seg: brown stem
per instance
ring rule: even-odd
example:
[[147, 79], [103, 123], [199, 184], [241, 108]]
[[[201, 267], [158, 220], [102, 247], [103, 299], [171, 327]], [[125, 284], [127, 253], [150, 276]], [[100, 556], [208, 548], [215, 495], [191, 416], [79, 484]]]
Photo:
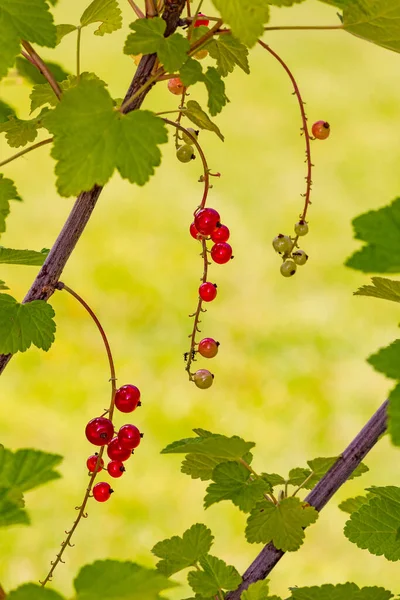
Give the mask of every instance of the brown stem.
[[156, 4], [155, 6], [155, 0], [145, 0], [146, 16], [146, 18], [152, 18], [158, 15]]
[[145, 18], [145, 15], [141, 10], [136, 4], [133, 0], [128, 0], [129, 3], [133, 9], [138, 18]]
[[52, 73], [51, 72], [41, 58], [28, 41], [22, 39], [22, 44], [25, 49], [30, 57], [33, 63], [37, 67], [39, 71], [46, 79], [52, 88], [57, 98], [60, 100], [62, 93], [61, 89]]
[[6, 594], [4, 590], [0, 584], [0, 600], [5, 600], [6, 598]]
[[[378, 410], [349, 445], [331, 468], [308, 495], [304, 500], [320, 512], [336, 492], [347, 480], [363, 459], [375, 445], [379, 439], [386, 431], [387, 411], [388, 401], [385, 401]], [[269, 543], [262, 550], [243, 575], [242, 582], [237, 590], [228, 593], [225, 600], [239, 600], [242, 593], [250, 584], [262, 579], [265, 579], [285, 553], [281, 550], [276, 549], [273, 544]]]

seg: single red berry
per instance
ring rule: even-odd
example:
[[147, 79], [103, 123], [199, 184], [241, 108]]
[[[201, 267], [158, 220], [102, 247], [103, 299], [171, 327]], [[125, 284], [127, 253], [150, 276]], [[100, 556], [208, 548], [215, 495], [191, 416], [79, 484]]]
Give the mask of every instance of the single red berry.
[[194, 221], [190, 226], [190, 233], [193, 238], [197, 240], [199, 240], [199, 237], [197, 237], [202, 235], [198, 232], [198, 231], [196, 227]]
[[209, 24], [209, 19], [206, 18], [202, 13], [198, 13], [197, 19], [196, 20], [194, 24], [194, 27], [206, 26], [206, 28]]
[[102, 446], [108, 444], [111, 440], [114, 434], [114, 428], [112, 423], [109, 419], [102, 417], [98, 417], [93, 419], [87, 424], [85, 432], [87, 438], [91, 443], [95, 445]]
[[232, 257], [232, 247], [228, 243], [222, 242], [217, 242], [211, 249], [211, 256], [212, 260], [218, 264], [224, 264], [228, 262]]
[[110, 459], [116, 461], [125, 461], [129, 459], [132, 453], [131, 449], [122, 447], [119, 441], [118, 436], [112, 439], [107, 448], [107, 453]]
[[212, 338], [203, 338], [199, 343], [198, 347], [198, 351], [203, 357], [208, 358], [212, 358], [216, 356], [218, 352], [219, 346], [220, 344]]
[[181, 95], [183, 92], [184, 86], [180, 78], [176, 77], [177, 78], [172, 78], [168, 80], [168, 87], [169, 91], [175, 95]]
[[118, 438], [120, 445], [124, 448], [135, 449], [140, 443], [141, 439], [143, 436], [137, 427], [131, 424], [126, 424], [120, 428], [118, 434]]
[[[89, 472], [93, 473], [95, 471], [98, 458], [98, 454], [97, 453], [95, 454], [90, 456], [87, 460], [86, 464], [89, 471]], [[102, 458], [101, 458], [99, 462], [99, 467], [98, 465], [97, 472], [99, 472], [104, 466], [104, 462]]]
[[107, 466], [107, 470], [110, 476], [114, 477], [115, 478], [121, 477], [125, 470], [125, 468], [122, 462], [120, 461], [112, 460], [114, 461], [109, 462]]
[[216, 243], [219, 242], [227, 242], [230, 236], [230, 231], [228, 227], [224, 225], [220, 225], [222, 226], [216, 228], [212, 233], [211, 236], [211, 240]]
[[211, 235], [216, 228], [218, 224], [220, 219], [220, 215], [215, 209], [209, 208], [204, 208], [196, 213], [194, 223], [199, 233], [206, 236]]
[[312, 125], [312, 135], [317, 139], [323, 140], [329, 137], [330, 133], [330, 126], [328, 122], [321, 120], [316, 122]]
[[108, 483], [104, 482], [98, 482], [93, 488], [93, 495], [95, 499], [99, 502], [103, 502], [107, 501], [110, 497], [114, 490], [112, 490], [110, 485]]
[[214, 300], [217, 294], [217, 288], [216, 284], [213, 284], [209, 282], [205, 282], [200, 285], [199, 290], [199, 295], [202, 300], [206, 302], [210, 302], [210, 301]]
[[141, 405], [140, 398], [140, 392], [138, 388], [133, 385], [129, 384], [123, 386], [116, 391], [115, 400], [115, 404], [116, 408], [122, 412], [127, 413], [134, 411], [137, 407]]

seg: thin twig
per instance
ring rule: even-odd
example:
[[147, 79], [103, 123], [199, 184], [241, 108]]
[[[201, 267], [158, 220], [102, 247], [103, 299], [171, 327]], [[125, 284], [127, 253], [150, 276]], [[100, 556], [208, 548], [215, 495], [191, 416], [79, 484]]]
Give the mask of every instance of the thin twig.
[[80, 79], [80, 71], [81, 43], [82, 27], [78, 25], [77, 30], [77, 39], [76, 60], [76, 68], [78, 83]]
[[28, 153], [40, 147], [53, 142], [53, 138], [48, 138], [44, 140], [26, 148], [23, 150], [15, 154], [1, 162], [0, 163], [0, 167], [1, 167]]
[[138, 18], [145, 18], [145, 14], [142, 11], [136, 4], [134, 1], [135, 0], [128, 0], [129, 3], [133, 9]]
[[52, 88], [56, 96], [60, 101], [62, 92], [60, 87], [55, 78], [51, 72], [41, 58], [28, 41], [22, 39], [22, 44], [25, 49], [35, 65], [38, 69], [40, 73], [44, 76]]
[[[344, 29], [344, 25], [322, 25], [320, 26], [268, 26], [264, 27], [264, 31], [294, 31], [299, 30], [297, 31], [328, 30], [339, 30]], [[223, 28], [216, 33], [221, 34], [231, 34], [231, 29], [227, 28]], [[206, 17], [210, 20], [218, 20], [215, 18]]]

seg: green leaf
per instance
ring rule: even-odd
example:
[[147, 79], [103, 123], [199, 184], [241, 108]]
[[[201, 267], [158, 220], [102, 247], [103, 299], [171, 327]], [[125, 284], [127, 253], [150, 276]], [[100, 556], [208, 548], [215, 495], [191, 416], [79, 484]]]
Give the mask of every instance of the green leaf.
[[400, 338], [388, 346], [381, 349], [376, 353], [368, 357], [367, 361], [378, 371], [383, 373], [388, 377], [394, 379], [400, 379]]
[[14, 264], [18, 265], [41, 266], [44, 262], [48, 254], [48, 250], [43, 251], [39, 252], [30, 250], [23, 250], [13, 249], [7, 248], [0, 246], [0, 264]]
[[54, 25], [52, 16], [45, 0], [0, 0], [0, 79], [6, 75], [9, 68], [13, 66], [16, 58], [20, 51], [20, 38], [44, 46], [55, 47], [56, 43], [56, 29]]
[[15, 117], [16, 115], [14, 109], [4, 102], [0, 100], [0, 124], [9, 120], [9, 117]]
[[14, 148], [25, 146], [27, 143], [32, 142], [36, 139], [38, 133], [38, 129], [44, 127], [43, 120], [44, 116], [48, 111], [47, 107], [36, 117], [29, 120], [21, 120], [15, 117], [11, 117], [8, 121], [0, 124], [0, 133], [6, 133], [6, 137], [8, 145]]
[[24, 504], [22, 493], [17, 490], [4, 487], [0, 487], [0, 527], [3, 527], [15, 525], [29, 525], [30, 521], [28, 515], [22, 508]]
[[19, 303], [11, 296], [4, 293], [0, 295], [0, 353], [6, 354], [11, 353], [15, 353], [18, 351], [25, 352], [32, 344], [47, 351], [54, 340], [54, 335], [56, 326], [53, 320], [55, 313], [51, 306], [42, 300], [37, 300], [24, 304]]
[[216, 116], [229, 101], [225, 93], [225, 84], [218, 72], [214, 67], [208, 67], [207, 71], [204, 75], [204, 80], [208, 93], [208, 107], [211, 115]]
[[389, 395], [388, 418], [388, 432], [391, 437], [392, 443], [397, 446], [400, 446], [400, 384], [397, 384], [395, 388], [391, 391]]
[[64, 597], [55, 591], [44, 587], [40, 585], [32, 583], [27, 583], [10, 592], [7, 596], [7, 600], [64, 600]]
[[251, 584], [250, 584], [247, 590], [243, 591], [240, 597], [240, 600], [266, 600], [268, 595], [269, 590], [268, 581], [266, 580], [260, 580], [256, 582]]
[[180, 68], [187, 60], [187, 53], [190, 48], [190, 42], [179, 33], [175, 33], [165, 39], [164, 35], [166, 28], [166, 21], [160, 17], [156, 17], [152, 19], [139, 19], [130, 25], [134, 32], [128, 36], [124, 48], [124, 53], [130, 55], [157, 53], [159, 59], [167, 71], [172, 73]]
[[181, 472], [190, 475], [192, 479], [199, 479], [203, 481], [211, 480], [214, 468], [222, 461], [219, 459], [214, 457], [201, 454], [195, 454], [191, 453], [186, 455], [186, 457], [183, 461], [181, 467]]
[[346, 500], [341, 502], [338, 507], [341, 510], [350, 514], [360, 509], [363, 504], [367, 503], [371, 495], [366, 496], [357, 496], [353, 498], [346, 499]]
[[217, 61], [217, 71], [222, 77], [226, 77], [229, 73], [233, 72], [235, 65], [239, 66], [245, 73], [249, 74], [250, 70], [248, 60], [248, 50], [244, 44], [243, 44], [232, 35], [224, 34], [216, 37], [205, 46], [209, 52], [210, 56]]
[[16, 488], [21, 492], [25, 492], [40, 486], [50, 481], [60, 478], [60, 474], [53, 468], [58, 466], [62, 460], [61, 456], [31, 449], [22, 449], [13, 453], [7, 450], [5, 452], [5, 459], [0, 466], [0, 484], [10, 488]]
[[255, 45], [259, 37], [263, 35], [264, 25], [269, 21], [269, 8], [265, 0], [250, 0], [244, 4], [241, 0], [212, 0], [213, 4], [220, 13], [224, 22], [229, 25], [234, 36], [238, 38], [240, 42], [250, 47]]
[[9, 289], [8, 286], [6, 286], [4, 281], [0, 280], [0, 290], [7, 290]]
[[235, 436], [229, 438], [223, 435], [217, 434], [213, 434], [208, 437], [194, 438], [183, 439], [172, 443], [162, 450], [161, 454], [182, 453], [190, 453], [203, 454], [227, 460], [239, 461], [249, 450], [256, 445], [252, 442], [245, 442], [242, 438]]
[[0, 172], [0, 234], [6, 230], [6, 226], [5, 221], [10, 211], [9, 201], [14, 200], [21, 201], [21, 199], [17, 192], [15, 185], [11, 179], [5, 178]]
[[[59, 102], [48, 82], [44, 84], [38, 84], [34, 86], [30, 94], [31, 104], [31, 113], [37, 108], [45, 104], [48, 104], [54, 108]], [[78, 76], [73, 75], [69, 75], [65, 80], [60, 83], [60, 87], [63, 92], [77, 86], [81, 81], [91, 81], [95, 80], [99, 82], [101, 81], [94, 73], [88, 72], [82, 72], [78, 81]]]
[[312, 507], [303, 505], [297, 497], [289, 497], [283, 499], [278, 505], [265, 501], [258, 504], [253, 510], [247, 520], [246, 535], [247, 540], [251, 543], [262, 543], [266, 544], [272, 541], [277, 549], [285, 551], [295, 551], [302, 545], [305, 535], [303, 529], [317, 520], [318, 516], [318, 512]]
[[[293, 4], [298, 4], [303, 2], [305, 0], [267, 0], [267, 4], [279, 7], [289, 7], [295, 5]], [[347, 0], [336, 0], [339, 2], [344, 2]], [[332, 0], [328, 0], [329, 3]]]
[[304, 482], [311, 474], [311, 470], [303, 468], [297, 467], [299, 468], [294, 468], [290, 470], [288, 480], [287, 479], [288, 484], [292, 485], [297, 487], [298, 486], [304, 483]]
[[64, 92], [60, 103], [46, 118], [46, 125], [54, 135], [54, 143], [51, 155], [58, 161], [56, 166], [57, 184], [59, 192], [62, 196], [76, 195], [83, 191], [88, 191], [95, 185], [105, 185], [116, 167], [120, 174], [131, 182], [143, 185], [147, 182], [161, 161], [161, 154], [158, 145], [167, 141], [167, 132], [163, 120], [148, 111], [136, 111], [123, 115], [114, 109], [113, 100], [100, 80], [82, 80], [79, 85]]
[[244, 512], [249, 512], [259, 501], [263, 499], [263, 494], [272, 491], [271, 487], [265, 480], [251, 478], [251, 473], [241, 464], [233, 462], [224, 462], [215, 467], [212, 476], [213, 482], [207, 488], [207, 493], [204, 500], [204, 508], [207, 508], [213, 504], [225, 500], [231, 500], [238, 508]]
[[57, 45], [61, 42], [64, 37], [70, 33], [77, 30], [77, 26], [70, 24], [61, 24], [56, 26], [57, 34]]
[[354, 237], [367, 243], [361, 250], [357, 251], [346, 261], [346, 265], [350, 267], [364, 272], [393, 273], [400, 272], [400, 197], [392, 202], [392, 204], [383, 208], [365, 213], [353, 219]]
[[[305, 485], [303, 485], [304, 489], [312, 489], [337, 461], [339, 457], [320, 457], [315, 459], [307, 461], [310, 469], [295, 468], [290, 471], [288, 483], [295, 486], [299, 486], [302, 485], [306, 479], [310, 478]], [[358, 477], [369, 470], [367, 466], [361, 462], [349, 477], [348, 480]], [[312, 472], [314, 474], [310, 477]]]
[[153, 554], [162, 559], [157, 564], [158, 571], [167, 577], [181, 570], [192, 566], [208, 553], [212, 545], [214, 537], [209, 529], [204, 524], [196, 524], [185, 531], [182, 537], [176, 536], [162, 541], [156, 544], [152, 549]]
[[400, 524], [400, 487], [389, 486], [387, 487], [376, 487], [368, 489], [373, 495], [368, 502], [361, 506], [359, 510], [352, 513], [350, 518], [345, 525], [344, 532], [348, 539], [362, 549], [366, 549], [372, 554], [379, 556], [383, 554], [387, 560], [394, 561], [400, 560], [400, 540], [399, 536]]
[[396, 52], [400, 52], [400, 0], [375, 0], [372, 2], [363, 2], [361, 7], [358, 2], [352, 2], [348, 3], [344, 6], [343, 17], [343, 25], [345, 30], [354, 35]]
[[284, 485], [286, 482], [285, 478], [279, 475], [274, 473], [270, 474], [266, 473], [261, 473], [261, 475], [260, 475], [266, 482], [270, 484], [272, 488], [279, 485]]
[[365, 285], [360, 288], [353, 295], [359, 295], [373, 297], [390, 300], [396, 302], [400, 302], [400, 281], [398, 281], [380, 277], [372, 277], [373, 285]]
[[[38, 69], [27, 60], [21, 57], [17, 57], [15, 65], [20, 76], [24, 77], [29, 83], [36, 84], [43, 84], [47, 82], [46, 78], [40, 73]], [[50, 61], [46, 61], [47, 66], [56, 80], [57, 82], [61, 82], [68, 77], [68, 72], [63, 69], [59, 64]]]
[[107, 33], [111, 33], [121, 28], [122, 26], [122, 16], [121, 11], [116, 0], [94, 0], [87, 8], [82, 15], [80, 21], [82, 28], [91, 24], [100, 22], [102, 24], [94, 31], [95, 35], [101, 36]]
[[346, 583], [337, 585], [327, 584], [320, 586], [297, 588], [291, 588], [292, 595], [290, 599], [297, 600], [388, 600], [394, 596], [388, 591], [378, 587], [365, 587], [361, 589], [354, 583]]
[[204, 77], [202, 67], [199, 61], [189, 58], [182, 66], [179, 72], [182, 83], [187, 87], [196, 83], [203, 80]]
[[222, 560], [216, 557], [207, 554], [198, 561], [203, 571], [191, 571], [188, 575], [188, 582], [195, 593], [206, 597], [218, 595], [219, 590], [232, 590], [237, 588], [242, 579], [235, 567], [228, 565]]
[[176, 585], [154, 569], [146, 568], [132, 562], [123, 562], [112, 560], [98, 560], [92, 564], [83, 566], [74, 582], [76, 593], [76, 600], [120, 600], [159, 600], [159, 593]]
[[217, 134], [220, 139], [224, 142], [224, 137], [216, 124], [212, 122], [206, 113], [202, 109], [198, 102], [190, 99], [187, 103], [187, 110], [185, 111], [185, 115], [189, 120], [200, 128], [211, 131]]

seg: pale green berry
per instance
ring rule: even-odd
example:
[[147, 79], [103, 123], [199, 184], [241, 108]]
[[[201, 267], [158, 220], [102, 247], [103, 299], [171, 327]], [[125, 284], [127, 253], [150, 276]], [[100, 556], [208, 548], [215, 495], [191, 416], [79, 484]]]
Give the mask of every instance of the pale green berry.
[[292, 242], [289, 236], [281, 234], [280, 234], [274, 238], [272, 243], [275, 250], [280, 253], [285, 253], [289, 252], [292, 248]]
[[292, 260], [288, 259], [283, 262], [280, 268], [280, 270], [281, 274], [285, 277], [290, 277], [294, 275], [296, 273], [297, 267], [296, 263]]
[[193, 149], [191, 145], [187, 144], [185, 144], [178, 149], [176, 153], [178, 160], [184, 163], [187, 163], [194, 159], [195, 157], [193, 153]]
[[196, 386], [201, 389], [206, 389], [210, 387], [213, 383], [214, 376], [211, 373], [211, 372], [205, 369], [200, 369], [195, 372], [193, 376], [193, 380]]
[[307, 234], [309, 230], [308, 224], [303, 220], [299, 220], [295, 225], [295, 231], [296, 235], [301, 236], [303, 236]]
[[297, 250], [292, 254], [294, 262], [298, 265], [303, 265], [307, 262], [308, 258], [308, 256], [304, 251], [299, 249], [300, 250]]
[[[185, 144], [193, 145], [194, 143], [191, 137], [190, 137], [185, 133], [183, 133], [182, 136], [183, 140]], [[199, 130], [195, 130], [192, 128], [187, 128], [187, 130], [196, 140], [199, 134]]]

